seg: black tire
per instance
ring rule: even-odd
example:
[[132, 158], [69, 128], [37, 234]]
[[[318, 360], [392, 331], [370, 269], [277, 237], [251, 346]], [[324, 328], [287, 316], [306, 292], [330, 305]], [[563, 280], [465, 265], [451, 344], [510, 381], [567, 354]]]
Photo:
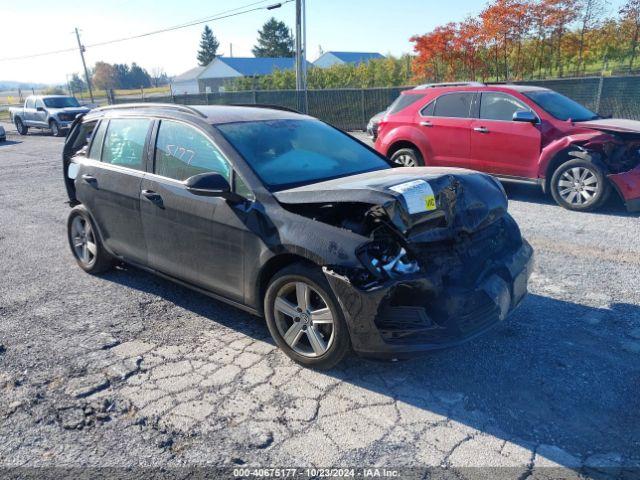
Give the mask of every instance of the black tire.
[[[320, 268], [300, 263], [297, 263], [284, 268], [275, 274], [268, 285], [264, 300], [264, 310], [268, 328], [274, 340], [283, 352], [293, 360], [303, 366], [318, 369], [330, 369], [340, 362], [351, 349], [349, 333], [341, 308]], [[282, 296], [282, 292], [295, 285], [297, 295], [297, 282], [302, 282], [311, 287], [312, 295], [316, 297], [316, 301], [325, 303], [332, 317], [332, 335], [326, 335], [327, 329], [322, 334], [322, 339], [325, 343], [326, 349], [321, 355], [312, 356], [316, 353], [305, 354], [295, 350], [287, 343], [282, 332], [282, 322], [290, 320], [292, 328], [296, 320], [281, 312], [276, 313], [275, 306], [276, 299]], [[305, 331], [299, 336], [300, 340], [297, 345], [301, 350], [307, 343], [309, 349], [315, 350], [310, 339], [310, 331], [318, 332], [320, 328], [330, 328], [326, 325], [311, 326], [310, 316], [296, 321]]]
[[17, 117], [16, 117], [14, 122], [17, 130], [20, 135], [27, 135], [28, 131], [28, 127], [24, 125], [24, 124], [21, 118]]
[[49, 125], [52, 135], [56, 137], [60, 137], [63, 136], [62, 130], [60, 128], [56, 120], [50, 120]]
[[553, 174], [549, 187], [552, 195], [557, 204], [569, 210], [578, 211], [592, 211], [600, 207], [607, 199], [611, 191], [611, 187], [602, 168], [595, 163], [581, 159], [572, 159], [560, 165]]
[[[113, 257], [105, 250], [99, 234], [88, 212], [84, 206], [78, 205], [72, 209], [69, 215], [67, 223], [67, 234], [70, 248], [73, 255], [80, 268], [91, 274], [96, 274], [104, 272], [112, 268], [115, 262]], [[95, 246], [92, 253], [91, 248], [87, 248], [87, 256], [85, 257], [80, 253], [78, 245], [82, 240], [92, 241]], [[88, 224], [90, 228], [89, 232], [84, 230], [86, 238], [82, 239], [78, 237], [75, 222]]]
[[401, 166], [406, 166], [410, 167], [417, 166], [425, 166], [424, 160], [421, 154], [417, 149], [411, 148], [402, 148], [393, 153], [391, 157], [391, 161]]

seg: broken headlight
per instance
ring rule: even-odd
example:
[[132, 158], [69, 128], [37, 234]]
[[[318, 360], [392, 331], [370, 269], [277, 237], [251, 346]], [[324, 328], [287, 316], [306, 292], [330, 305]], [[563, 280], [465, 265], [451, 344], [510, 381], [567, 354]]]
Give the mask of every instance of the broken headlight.
[[394, 242], [387, 240], [376, 240], [364, 246], [358, 253], [358, 257], [367, 270], [377, 278], [396, 278], [418, 272], [420, 269], [418, 262], [410, 257], [403, 247]]

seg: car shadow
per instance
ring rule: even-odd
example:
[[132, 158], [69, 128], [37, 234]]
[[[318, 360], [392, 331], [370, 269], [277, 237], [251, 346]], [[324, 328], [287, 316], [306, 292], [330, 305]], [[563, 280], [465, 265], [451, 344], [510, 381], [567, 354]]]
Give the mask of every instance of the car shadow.
[[[324, 373], [354, 385], [439, 415], [533, 450], [537, 444], [555, 445], [579, 457], [590, 453], [613, 452], [630, 455], [637, 451], [640, 428], [637, 418], [640, 404], [637, 388], [640, 377], [640, 358], [627, 334], [631, 328], [640, 326], [640, 308], [636, 305], [617, 303], [605, 308], [597, 308], [531, 293], [507, 321], [483, 336], [459, 347], [434, 352], [403, 362], [380, 362], [350, 356], [337, 367]], [[185, 309], [256, 339], [271, 341], [264, 321], [235, 308], [135, 268], [124, 267], [103, 275], [103, 279], [161, 297]], [[563, 465], [567, 457], [549, 458]], [[367, 462], [375, 463], [376, 458], [366, 458]]]
[[22, 143], [22, 141], [9, 140], [3, 141], [5, 142], [0, 141], [0, 147], [3, 147], [18, 144]]
[[[509, 199], [522, 202], [555, 206], [558, 208], [563, 208], [556, 204], [550, 195], [544, 194], [538, 186], [505, 182], [503, 185]], [[595, 211], [588, 213], [602, 215], [626, 217], [636, 217], [640, 216], [640, 212], [627, 212], [624, 203], [616, 192], [612, 192], [607, 202]]]

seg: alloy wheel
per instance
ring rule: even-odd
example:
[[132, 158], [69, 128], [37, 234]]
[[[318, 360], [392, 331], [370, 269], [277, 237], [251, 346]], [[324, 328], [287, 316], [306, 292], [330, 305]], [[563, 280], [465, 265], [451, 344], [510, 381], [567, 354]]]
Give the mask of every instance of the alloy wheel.
[[94, 233], [89, 221], [79, 215], [76, 215], [72, 222], [71, 229], [71, 237], [74, 253], [77, 258], [86, 265], [90, 265], [95, 259], [97, 252], [97, 247]]
[[557, 186], [558, 192], [564, 201], [572, 205], [585, 205], [594, 201], [596, 196], [599, 191], [600, 187], [596, 174], [590, 169], [583, 167], [573, 167], [562, 173], [558, 181]]
[[334, 340], [334, 319], [327, 300], [322, 293], [303, 281], [295, 281], [283, 285], [278, 292], [274, 304], [274, 319], [278, 331], [288, 346], [298, 354], [308, 357], [320, 357], [328, 351]]
[[401, 165], [405, 167], [416, 167], [417, 165], [415, 159], [411, 156], [407, 154], [402, 154], [395, 157], [394, 160], [395, 163]]

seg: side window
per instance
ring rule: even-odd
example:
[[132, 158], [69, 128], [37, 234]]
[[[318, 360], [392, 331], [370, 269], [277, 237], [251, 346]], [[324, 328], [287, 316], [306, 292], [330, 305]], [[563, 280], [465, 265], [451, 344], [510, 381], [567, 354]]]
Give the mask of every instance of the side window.
[[471, 92], [464, 92], [462, 93], [454, 93], [442, 95], [436, 99], [434, 111], [433, 115], [439, 117], [470, 118], [470, 108], [475, 94]]
[[216, 172], [222, 174], [229, 182], [230, 178], [230, 167], [216, 146], [201, 132], [195, 128], [185, 124], [169, 120], [163, 120], [160, 125], [156, 143], [154, 174], [155, 174], [181, 181], [198, 174], [209, 172]]
[[35, 103], [35, 108], [43, 107], [44, 109], [44, 104], [42, 100], [43, 99], [38, 98]]
[[524, 110], [531, 111], [529, 107], [510, 95], [497, 92], [483, 92], [481, 97], [480, 112], [480, 119], [496, 120], [511, 121], [515, 112]]
[[25, 108], [35, 108], [35, 98], [32, 96], [31, 96], [26, 99]]
[[120, 118], [116, 119], [111, 119], [106, 130], [102, 157], [102, 161], [111, 164], [139, 170], [144, 170], [143, 152], [147, 135], [151, 121], [147, 119]]
[[91, 145], [88, 157], [92, 159], [99, 160], [101, 154], [103, 142], [105, 135], [108, 123], [108, 121], [102, 121], [99, 126], [94, 135]]
[[422, 109], [420, 113], [424, 116], [433, 116], [434, 114], [435, 101], [432, 101]]

